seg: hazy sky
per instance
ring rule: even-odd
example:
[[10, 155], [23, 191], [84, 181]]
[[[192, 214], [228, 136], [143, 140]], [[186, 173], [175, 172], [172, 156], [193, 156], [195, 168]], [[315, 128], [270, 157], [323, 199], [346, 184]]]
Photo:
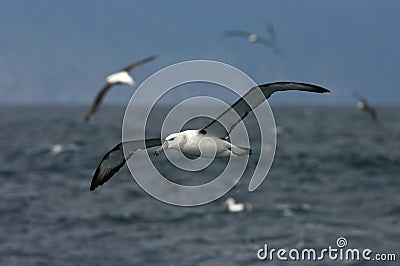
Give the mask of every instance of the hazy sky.
[[[355, 101], [352, 92], [357, 91], [376, 104], [400, 104], [398, 85], [400, 54], [399, 49], [400, 1], [382, 0], [288, 1], [125, 1], [24, 1], [1, 1], [0, 18], [0, 104], [72, 103], [89, 104], [103, 83], [105, 76], [136, 60], [155, 54], [161, 55], [158, 60], [136, 69], [133, 74], [139, 84], [156, 71], [171, 64], [187, 60], [200, 59], [212, 59], [230, 64], [245, 72], [258, 83], [263, 83], [281, 80], [308, 82], [332, 89], [331, 95], [324, 97], [293, 97], [286, 94], [277, 95], [269, 102], [284, 103], [300, 102], [309, 103], [351, 104]], [[281, 54], [277, 55], [262, 45], [251, 45], [243, 39], [223, 37], [223, 30], [243, 29], [267, 36], [267, 22], [274, 25]], [[111, 91], [106, 100], [107, 103], [127, 103], [133, 90], [125, 85]]]

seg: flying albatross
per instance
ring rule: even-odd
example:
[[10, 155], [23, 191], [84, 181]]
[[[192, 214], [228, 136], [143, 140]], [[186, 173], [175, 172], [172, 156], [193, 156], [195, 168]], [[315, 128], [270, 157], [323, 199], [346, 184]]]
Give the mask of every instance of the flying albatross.
[[[90, 190], [93, 190], [108, 181], [125, 163], [137, 150], [142, 150], [157, 146], [161, 146], [154, 152], [155, 157], [167, 149], [173, 149], [180, 150], [183, 154], [191, 156], [213, 157], [245, 156], [251, 154], [251, 149], [237, 146], [228, 141], [229, 134], [239, 122], [245, 118], [252, 110], [258, 106], [271, 96], [274, 92], [292, 90], [305, 91], [317, 93], [331, 92], [324, 88], [314, 85], [302, 83], [288, 82], [276, 82], [253, 87], [242, 97], [215, 119], [203, 128], [195, 130], [188, 130], [171, 134], [163, 141], [159, 138], [121, 142], [105, 154], [96, 170], [91, 183]], [[125, 149], [126, 157], [123, 154]]]
[[[273, 39], [269, 40], [265, 38], [259, 36], [253, 33], [247, 32], [248, 31], [234, 30], [229, 30], [225, 31], [225, 36], [230, 37], [245, 37], [251, 43], [259, 43], [264, 45], [273, 50], [276, 54], [280, 54], [280, 50], [276, 47], [275, 40]], [[272, 37], [274, 38], [274, 34]]]
[[112, 86], [119, 84], [125, 84], [129, 85], [133, 87], [135, 86], [135, 82], [129, 72], [138, 66], [139, 66], [154, 60], [157, 58], [157, 55], [153, 55], [142, 60], [131, 64], [127, 66], [120, 71], [112, 74], [106, 77], [106, 83], [98, 93], [90, 109], [85, 117], [85, 120], [88, 121], [92, 118], [95, 113], [100, 105], [106, 93], [110, 90]]
[[354, 93], [354, 97], [356, 97], [359, 101], [357, 104], [357, 108], [360, 110], [367, 112], [371, 116], [372, 120], [376, 123], [378, 123], [378, 119], [376, 110], [369, 104], [365, 98], [360, 95], [356, 93]]

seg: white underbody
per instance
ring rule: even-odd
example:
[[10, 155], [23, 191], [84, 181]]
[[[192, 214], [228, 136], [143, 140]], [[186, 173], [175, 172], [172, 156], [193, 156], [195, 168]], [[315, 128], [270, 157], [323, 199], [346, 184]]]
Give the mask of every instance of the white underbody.
[[248, 37], [249, 42], [253, 43], [257, 41], [258, 37], [258, 36], [254, 34], [250, 34]]
[[111, 84], [127, 84], [133, 86], [131, 87], [135, 86], [135, 82], [132, 77], [129, 73], [125, 71], [121, 71], [110, 75], [106, 77], [106, 81]]
[[228, 198], [225, 202], [225, 204], [230, 212], [235, 212], [250, 211], [252, 207], [250, 203], [236, 203], [236, 201], [232, 198]]
[[364, 102], [361, 102], [357, 103], [357, 108], [361, 110], [365, 110], [366, 108], [366, 104]]
[[238, 156], [242, 156], [249, 155], [249, 149], [236, 146], [225, 140], [217, 137], [200, 134], [198, 130], [187, 130], [179, 133], [172, 134], [166, 138], [166, 142], [172, 136], [174, 139], [168, 142], [168, 149], [174, 149], [179, 150], [186, 155], [197, 156], [205, 158], [223, 157]]

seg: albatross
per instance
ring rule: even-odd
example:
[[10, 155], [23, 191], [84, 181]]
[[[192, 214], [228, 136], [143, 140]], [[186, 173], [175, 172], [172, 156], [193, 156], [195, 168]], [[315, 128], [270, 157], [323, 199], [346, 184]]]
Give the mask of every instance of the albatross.
[[[244, 119], [250, 112], [271, 96], [274, 92], [294, 90], [311, 92], [316, 93], [325, 93], [331, 91], [316, 85], [293, 82], [276, 82], [253, 87], [242, 97], [210, 123], [202, 128], [194, 130], [187, 130], [180, 132], [171, 134], [164, 139], [158, 138], [121, 142], [104, 155], [94, 174], [89, 190], [94, 190], [109, 180], [125, 163], [137, 150], [144, 150], [153, 147], [160, 146], [153, 154], [157, 156], [167, 149], [173, 149], [180, 150], [184, 155], [200, 157], [217, 157], [246, 156], [251, 155], [251, 149], [246, 147], [240, 147], [228, 141], [230, 133], [240, 121]], [[124, 155], [124, 149], [126, 156]]]
[[368, 112], [374, 122], [377, 123], [378, 123], [378, 119], [376, 110], [371, 106], [365, 98], [360, 95], [356, 93], [354, 93], [354, 97], [356, 97], [359, 101], [357, 104], [357, 108], [362, 111]]
[[[253, 33], [247, 32], [248, 31], [234, 30], [229, 30], [225, 31], [225, 36], [230, 37], [245, 37], [251, 43], [259, 43], [264, 45], [273, 50], [276, 54], [280, 54], [280, 50], [276, 47], [275, 40], [273, 39], [269, 40], [265, 38], [259, 36]], [[274, 38], [274, 35], [271, 37]]]
[[100, 105], [106, 93], [110, 90], [112, 86], [119, 84], [125, 84], [129, 85], [133, 87], [135, 86], [135, 82], [133, 78], [129, 72], [138, 66], [139, 66], [154, 60], [157, 58], [157, 54], [131, 64], [127, 66], [120, 71], [112, 74], [106, 77], [106, 83], [98, 93], [90, 109], [86, 115], [84, 120], [88, 121], [92, 118], [95, 113]]

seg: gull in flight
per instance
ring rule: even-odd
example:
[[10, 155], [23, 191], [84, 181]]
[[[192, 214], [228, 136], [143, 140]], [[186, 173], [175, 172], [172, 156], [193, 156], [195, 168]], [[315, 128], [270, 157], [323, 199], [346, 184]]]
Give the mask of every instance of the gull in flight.
[[224, 203], [224, 204], [230, 212], [236, 212], [251, 211], [252, 207], [253, 206], [249, 203], [236, 203], [235, 199], [230, 197], [231, 198], [226, 199], [226, 200]]
[[[234, 30], [227, 30], [229, 31], [225, 31], [225, 36], [230, 37], [245, 37], [251, 43], [259, 43], [264, 45], [273, 50], [276, 54], [280, 54], [280, 50], [276, 47], [275, 40], [273, 39], [270, 40], [259, 36], [253, 33], [247, 32], [248, 31]], [[274, 38], [274, 34], [273, 37]]]
[[[251, 149], [234, 145], [228, 141], [229, 134], [239, 122], [245, 118], [250, 112], [266, 100], [276, 91], [286, 91], [291, 90], [304, 91], [318, 93], [325, 93], [330, 91], [319, 86], [309, 84], [292, 82], [276, 82], [253, 87], [247, 93], [221, 114], [217, 118], [201, 129], [189, 130], [171, 134], [163, 141], [159, 138], [142, 140], [129, 141], [118, 144], [104, 156], [96, 170], [91, 183], [90, 190], [92, 190], [108, 181], [125, 163], [133, 154], [136, 150], [142, 150], [157, 146], [161, 146], [154, 153], [155, 157], [167, 149], [173, 149], [180, 150], [184, 155], [206, 157], [217, 157], [246, 156], [251, 154]], [[127, 156], [124, 156], [124, 149]]]
[[154, 60], [157, 58], [157, 55], [153, 55], [142, 60], [131, 64], [127, 66], [120, 71], [112, 74], [106, 77], [106, 83], [98, 93], [90, 109], [86, 115], [84, 120], [88, 121], [92, 118], [95, 113], [100, 105], [106, 93], [110, 90], [112, 86], [119, 84], [125, 84], [129, 85], [133, 87], [135, 86], [135, 82], [129, 72], [138, 66], [139, 66]]
[[357, 104], [357, 108], [370, 114], [371, 117], [374, 122], [377, 123], [379, 122], [378, 119], [376, 110], [369, 104], [365, 98], [360, 95], [356, 93], [354, 93], [354, 95], [359, 101]]

